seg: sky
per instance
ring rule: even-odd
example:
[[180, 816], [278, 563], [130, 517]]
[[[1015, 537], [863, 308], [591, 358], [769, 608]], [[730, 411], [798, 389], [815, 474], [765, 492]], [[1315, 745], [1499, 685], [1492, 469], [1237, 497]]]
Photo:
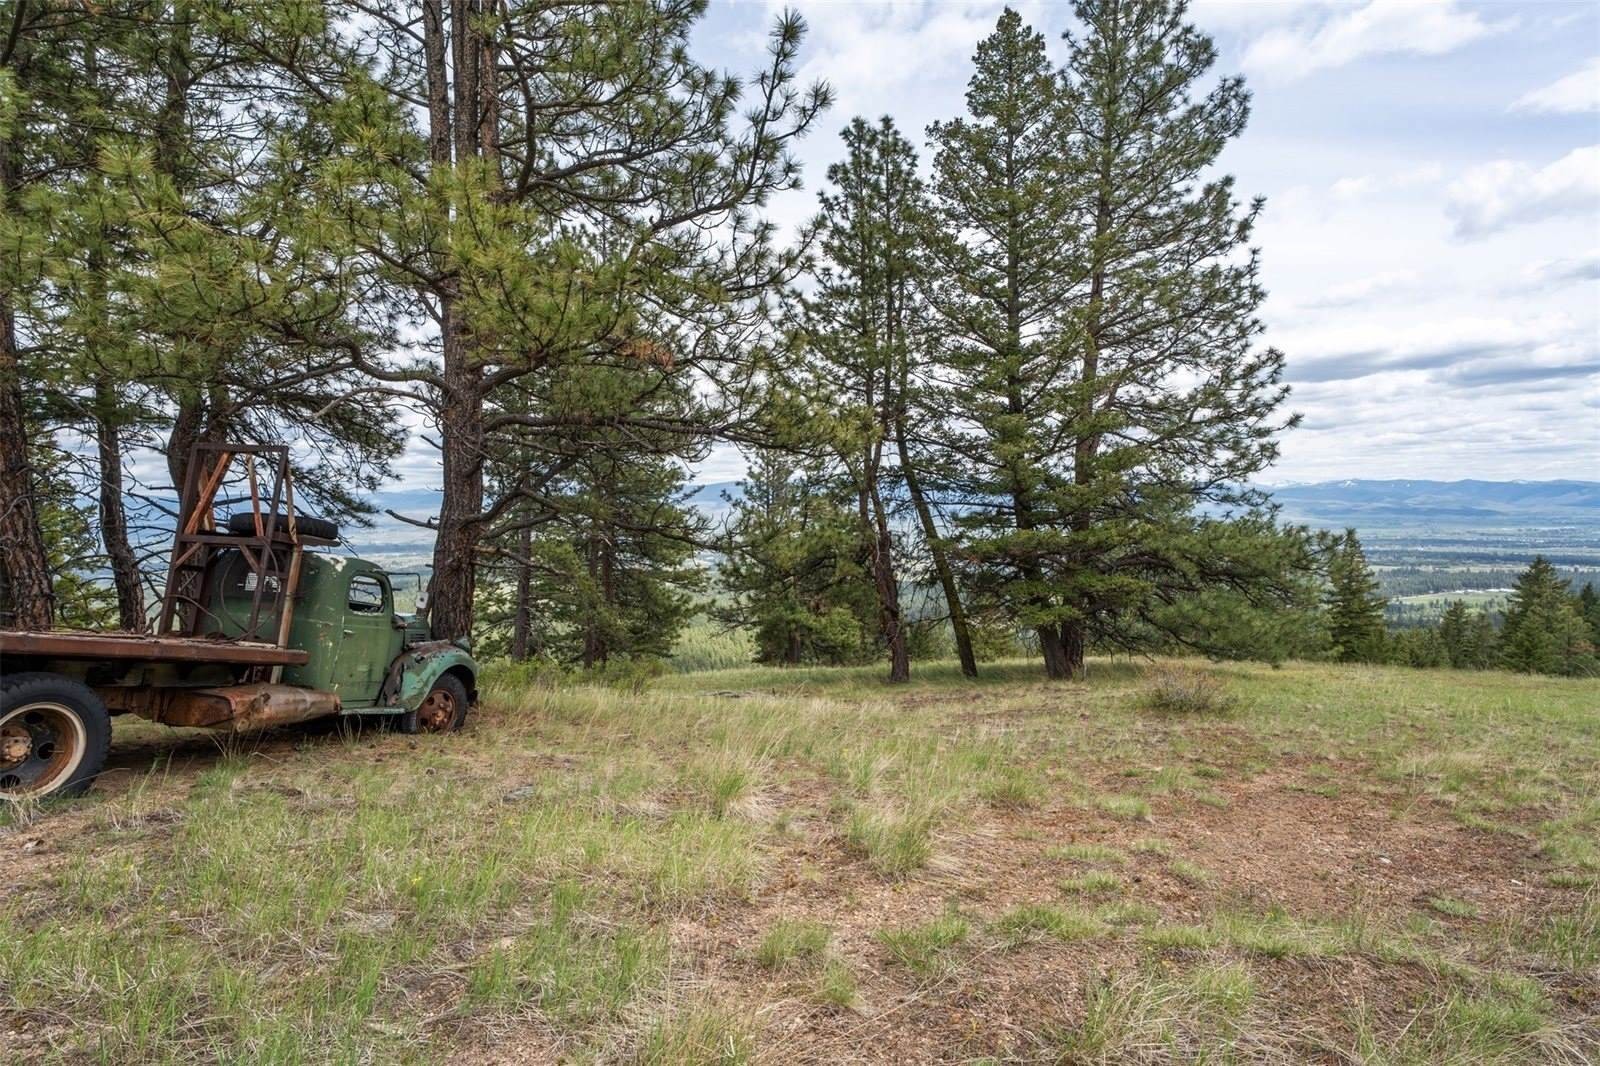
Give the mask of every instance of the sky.
[[[1286, 353], [1292, 406], [1304, 423], [1282, 439], [1282, 458], [1262, 479], [1270, 483], [1356, 478], [1600, 479], [1600, 4], [1465, 3], [1454, 0], [1193, 0], [1189, 17], [1219, 45], [1218, 74], [1243, 74], [1254, 98], [1250, 127], [1220, 160], [1243, 193], [1267, 198], [1255, 239], [1261, 251], [1268, 342]], [[772, 217], [791, 226], [813, 212], [827, 166], [843, 153], [838, 133], [852, 116], [889, 114], [920, 147], [928, 123], [960, 114], [975, 44], [992, 30], [1002, 4], [957, 2], [713, 2], [694, 43], [698, 58], [738, 73], [756, 69], [770, 25], [787, 6], [809, 23], [801, 74], [832, 86], [837, 103], [799, 150], [808, 187], [771, 205]], [[1061, 33], [1073, 25], [1070, 3], [1013, 3], [1062, 59]], [[742, 459], [723, 448], [696, 472], [701, 481], [741, 477]]]

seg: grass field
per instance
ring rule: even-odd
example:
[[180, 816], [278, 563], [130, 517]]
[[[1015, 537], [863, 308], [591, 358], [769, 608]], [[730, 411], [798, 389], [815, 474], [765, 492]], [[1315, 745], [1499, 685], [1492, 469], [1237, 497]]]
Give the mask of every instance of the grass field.
[[491, 680], [465, 733], [436, 739], [365, 733], [281, 734], [229, 744], [120, 721], [110, 772], [88, 800], [0, 815], [0, 1044], [5, 1062], [965, 1062], [1145, 1062], [1586, 1063], [1600, 1052], [1600, 685], [1506, 675], [1295, 665], [1281, 669], [1092, 663], [1089, 682], [1047, 686], [1029, 664], [998, 664], [971, 686], [946, 666], [921, 666], [914, 685], [890, 691], [872, 670], [734, 670], [664, 677], [643, 693], [597, 688], [518, 688]]

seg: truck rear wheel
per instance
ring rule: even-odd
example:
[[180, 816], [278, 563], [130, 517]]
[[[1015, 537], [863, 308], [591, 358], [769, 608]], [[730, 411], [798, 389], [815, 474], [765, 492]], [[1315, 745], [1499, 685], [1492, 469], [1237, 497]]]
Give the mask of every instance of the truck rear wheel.
[[467, 714], [468, 696], [464, 684], [453, 674], [446, 673], [440, 676], [418, 707], [398, 716], [398, 729], [405, 734], [453, 732], [461, 728]]
[[82, 794], [102, 769], [107, 755], [111, 729], [109, 716], [102, 701], [91, 689], [74, 680], [50, 673], [22, 673], [0, 678], [0, 797], [14, 798]]

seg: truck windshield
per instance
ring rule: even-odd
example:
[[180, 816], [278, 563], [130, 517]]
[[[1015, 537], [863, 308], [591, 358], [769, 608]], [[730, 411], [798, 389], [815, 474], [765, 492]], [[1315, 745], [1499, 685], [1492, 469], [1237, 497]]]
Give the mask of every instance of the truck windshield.
[[423, 575], [417, 572], [386, 572], [390, 582], [394, 606], [394, 613], [402, 615], [415, 615], [419, 608], [419, 601], [424, 588]]

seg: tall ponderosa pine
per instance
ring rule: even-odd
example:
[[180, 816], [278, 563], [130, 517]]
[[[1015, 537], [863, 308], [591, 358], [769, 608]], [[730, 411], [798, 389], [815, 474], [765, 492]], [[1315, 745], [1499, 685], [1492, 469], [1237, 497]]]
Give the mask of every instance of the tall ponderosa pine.
[[[418, 2], [378, 4], [349, 27], [373, 63], [348, 65], [336, 106], [343, 119], [338, 143], [314, 165], [324, 194], [324, 220], [341, 232], [351, 255], [372, 266], [394, 311], [420, 339], [405, 358], [363, 364], [374, 377], [420, 396], [437, 427], [443, 465], [443, 496], [437, 517], [431, 626], [441, 639], [470, 632], [481, 546], [496, 541], [506, 518], [525, 511], [584, 454], [580, 437], [597, 426], [689, 436], [731, 432], [746, 417], [749, 329], [761, 318], [760, 296], [792, 273], [796, 261], [772, 248], [770, 227], [752, 214], [771, 192], [794, 186], [799, 171], [786, 150], [827, 102], [826, 90], [801, 91], [794, 79], [802, 22], [790, 16], [775, 31], [768, 61], [745, 98], [740, 82], [692, 61], [686, 44], [704, 5], [696, 0], [563, 5]], [[700, 384], [693, 406], [670, 420], [642, 414], [607, 394], [597, 408], [584, 368], [655, 360], [661, 351], [672, 355], [661, 367]], [[486, 462], [499, 453], [538, 458], [498, 479], [500, 496], [485, 499]], [[517, 402], [499, 405], [497, 393], [517, 389]]]
[[[1071, 259], [1079, 272], [1068, 343], [1075, 369], [1059, 437], [1052, 437], [1059, 475], [1051, 502], [1067, 535], [1055, 565], [1069, 612], [1062, 630], [1066, 653], [1076, 669], [1090, 640], [1112, 647], [1134, 647], [1130, 621], [1160, 624], [1163, 603], [1212, 588], [1255, 591], [1264, 604], [1283, 600], [1293, 583], [1245, 542], [1283, 547], [1269, 523], [1253, 517], [1234, 525], [1194, 517], [1198, 504], [1259, 511], [1263, 498], [1238, 488], [1278, 455], [1273, 436], [1295, 420], [1282, 415], [1282, 354], [1262, 346], [1256, 256], [1247, 246], [1261, 200], [1241, 208], [1230, 176], [1210, 176], [1223, 149], [1244, 130], [1249, 101], [1240, 78], [1224, 77], [1197, 97], [1217, 57], [1213, 42], [1184, 21], [1185, 4], [1143, 0], [1080, 0], [1073, 8], [1085, 29], [1068, 40], [1065, 98], [1074, 163], [1069, 179], [1077, 226]], [[1296, 565], [1293, 545], [1276, 563]]]
[[888, 650], [892, 683], [909, 679], [908, 632], [901, 601], [897, 538], [893, 533], [889, 479], [913, 351], [912, 324], [918, 314], [913, 259], [922, 223], [921, 183], [916, 176], [916, 154], [887, 117], [874, 127], [858, 117], [842, 132], [848, 156], [827, 171], [832, 188], [820, 194], [822, 264], [817, 268], [815, 291], [803, 302], [811, 401], [830, 413], [833, 450], [853, 489], [877, 597], [880, 634]]
[[1052, 427], [1065, 417], [1062, 400], [1072, 372], [1064, 339], [1078, 266], [1072, 261], [1075, 226], [1068, 190], [1068, 148], [1059, 81], [1046, 55], [1044, 39], [1008, 8], [992, 35], [979, 44], [966, 97], [968, 116], [929, 127], [935, 155], [927, 290], [944, 338], [945, 407], [956, 414], [941, 435], [956, 471], [948, 490], [959, 513], [964, 552], [982, 569], [982, 587], [993, 604], [1036, 633], [1050, 676], [1065, 677], [1071, 670], [1060, 636], [1067, 615], [1042, 557], [1055, 538], [1043, 493], [1054, 447]]
[[[937, 193], [947, 238], [933, 246], [941, 275], [931, 291], [949, 330], [953, 408], [970, 416], [969, 429], [951, 434], [950, 448], [975, 460], [961, 500], [984, 587], [1037, 633], [1050, 677], [1072, 676], [1090, 643], [1127, 650], [1172, 642], [1220, 652], [1173, 607], [1181, 601], [1225, 589], [1253, 607], [1287, 608], [1301, 595], [1304, 545], [1279, 535], [1262, 495], [1238, 488], [1276, 456], [1272, 435], [1295, 420], [1280, 415], [1282, 355], [1259, 346], [1261, 289], [1247, 244], [1259, 203], [1240, 207], [1230, 178], [1206, 178], [1226, 144], [1243, 130], [1248, 100], [1239, 79], [1224, 78], [1198, 100], [1192, 95], [1215, 61], [1212, 43], [1183, 22], [1182, 5], [1109, 0], [1076, 4], [1083, 36], [1068, 37], [1069, 59], [1060, 76], [1049, 65], [1042, 40], [1008, 10], [978, 51], [965, 120], [935, 126]], [[1239, 520], [1201, 517], [1201, 504], [1224, 508]]]
[[1335, 657], [1343, 662], [1376, 662], [1382, 658], [1385, 635], [1384, 612], [1388, 602], [1379, 593], [1379, 585], [1367, 561], [1354, 528], [1347, 530], [1334, 547], [1328, 563], [1327, 620]]

